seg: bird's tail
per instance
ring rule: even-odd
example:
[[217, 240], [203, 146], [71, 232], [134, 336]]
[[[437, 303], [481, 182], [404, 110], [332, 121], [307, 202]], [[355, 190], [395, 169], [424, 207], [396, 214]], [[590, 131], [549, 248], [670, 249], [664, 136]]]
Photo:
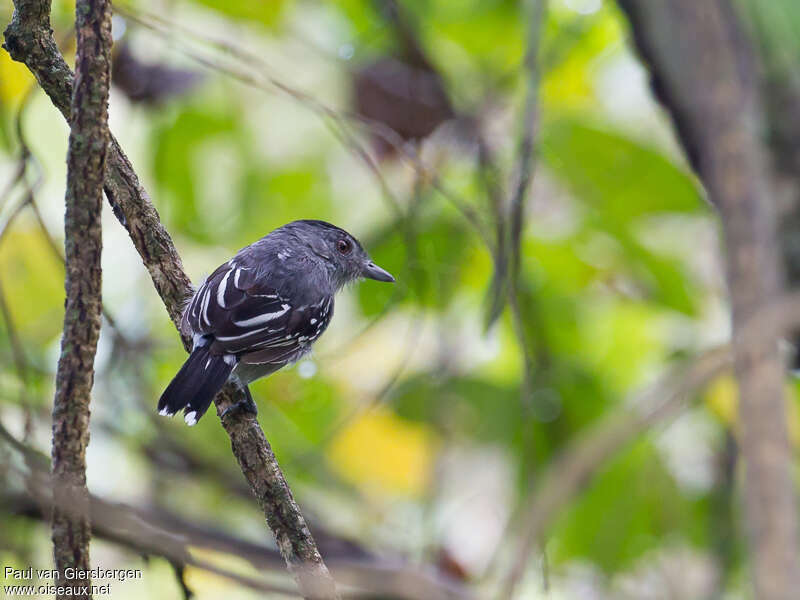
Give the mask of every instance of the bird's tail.
[[233, 361], [226, 361], [224, 356], [210, 354], [208, 346], [195, 348], [189, 357], [162, 394], [158, 404], [159, 415], [172, 416], [180, 410], [184, 409], [185, 421], [190, 426], [195, 425], [207, 410], [216, 394], [226, 382], [235, 365]]

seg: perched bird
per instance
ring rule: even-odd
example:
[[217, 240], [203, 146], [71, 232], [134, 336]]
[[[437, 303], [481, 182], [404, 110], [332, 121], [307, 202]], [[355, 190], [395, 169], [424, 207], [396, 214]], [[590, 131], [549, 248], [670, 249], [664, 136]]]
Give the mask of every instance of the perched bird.
[[334, 296], [345, 284], [363, 278], [393, 283], [393, 276], [373, 263], [358, 241], [347, 232], [326, 222], [315, 220], [299, 220], [280, 227], [254, 243], [242, 249], [203, 281], [187, 304], [182, 316], [181, 331], [193, 340], [192, 353], [163, 393], [158, 404], [159, 415], [172, 416], [183, 408], [186, 423], [193, 426], [208, 409], [215, 395], [229, 378], [244, 390], [247, 399], [232, 408], [257, 412], [248, 388], [248, 383], [272, 373], [304, 356], [330, 323], [334, 307]]

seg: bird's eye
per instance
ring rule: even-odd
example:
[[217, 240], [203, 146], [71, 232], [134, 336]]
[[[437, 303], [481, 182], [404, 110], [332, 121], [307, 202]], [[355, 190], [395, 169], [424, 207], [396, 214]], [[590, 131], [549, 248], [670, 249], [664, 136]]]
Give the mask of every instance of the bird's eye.
[[337, 248], [338, 252], [344, 255], [349, 254], [352, 249], [352, 245], [350, 241], [346, 239], [340, 239], [337, 243]]

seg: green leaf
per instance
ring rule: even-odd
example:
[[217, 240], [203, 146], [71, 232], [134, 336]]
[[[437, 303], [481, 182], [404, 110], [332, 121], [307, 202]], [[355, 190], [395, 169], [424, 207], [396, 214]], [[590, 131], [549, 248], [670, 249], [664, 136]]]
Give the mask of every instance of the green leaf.
[[603, 218], [620, 225], [640, 216], [667, 212], [696, 213], [706, 209], [692, 176], [659, 151], [616, 133], [598, 128], [576, 119], [560, 118], [543, 124], [541, 136], [541, 156], [548, 167], [576, 196], [589, 210]]
[[239, 212], [238, 245], [248, 245], [273, 229], [300, 218], [326, 218], [333, 210], [324, 162], [312, 156], [284, 165], [267, 165], [256, 162], [250, 165], [243, 177]]
[[284, 10], [289, 2], [285, 0], [192, 0], [197, 4], [210, 8], [226, 16], [236, 20], [252, 23], [256, 23], [270, 27], [274, 26], [279, 23]]
[[[385, 230], [368, 249], [374, 261], [395, 275], [398, 289], [408, 291], [404, 295], [408, 302], [427, 307], [442, 309], [449, 305], [459, 287], [464, 270], [469, 266], [468, 258], [474, 249], [475, 240], [465, 231], [463, 222], [452, 215], [420, 216], [419, 221], [411, 225], [399, 223]], [[372, 286], [358, 286], [359, 304], [366, 315], [375, 315], [381, 313], [397, 292], [392, 286], [382, 286], [378, 290]], [[411, 235], [404, 235], [404, 228], [412, 227]]]
[[646, 552], [660, 546], [668, 536], [695, 542], [701, 530], [698, 512], [700, 505], [684, 496], [662, 462], [655, 447], [647, 440], [636, 444], [613, 461], [560, 517], [551, 532], [552, 559], [557, 563], [581, 558], [590, 560], [609, 573], [617, 572], [629, 566]]
[[[230, 137], [236, 126], [236, 119], [230, 114], [219, 114], [190, 107], [178, 114], [173, 122], [164, 123], [153, 132], [155, 143], [152, 166], [158, 184], [166, 194], [167, 205], [163, 210], [171, 225], [179, 228], [185, 233], [200, 241], [208, 242], [214, 239], [218, 224], [198, 205], [200, 186], [205, 183], [207, 176], [200, 161], [202, 150]], [[219, 198], [219, 202], [229, 202], [231, 197]], [[158, 204], [164, 207], [164, 199]]]

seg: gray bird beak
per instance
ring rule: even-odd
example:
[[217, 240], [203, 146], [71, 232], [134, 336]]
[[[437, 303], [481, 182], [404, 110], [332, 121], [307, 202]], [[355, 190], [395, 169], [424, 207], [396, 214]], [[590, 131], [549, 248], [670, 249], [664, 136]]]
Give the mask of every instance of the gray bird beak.
[[384, 282], [395, 282], [395, 278], [390, 273], [378, 266], [374, 262], [370, 261], [363, 266], [362, 273], [363, 277]]

